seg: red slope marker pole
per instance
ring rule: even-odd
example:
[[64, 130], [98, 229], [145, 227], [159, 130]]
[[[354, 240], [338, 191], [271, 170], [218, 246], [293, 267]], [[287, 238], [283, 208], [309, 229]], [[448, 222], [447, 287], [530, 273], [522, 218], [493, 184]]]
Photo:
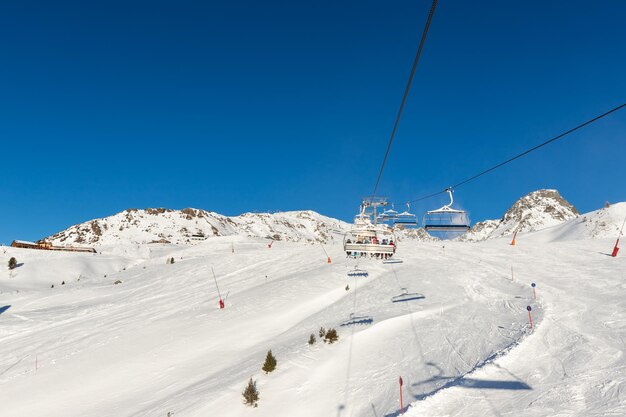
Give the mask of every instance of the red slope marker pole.
[[213, 267], [211, 267], [212, 272], [213, 274], [214, 280], [218, 294], [219, 298], [219, 307], [220, 309], [224, 309], [224, 302], [221, 296], [214, 271]]
[[534, 283], [535, 282], [531, 283], [531, 287], [533, 288], [533, 295], [535, 302], [536, 300], [536, 288], [535, 290], [536, 284]]
[[402, 394], [403, 381], [401, 375], [399, 378], [399, 382], [400, 400], [400, 410], [401, 414], [404, 414], [403, 399], [403, 392]]
[[321, 242], [320, 241], [320, 245], [325, 254], [327, 258], [327, 263], [331, 264], [331, 259], [329, 255], [328, 257], [328, 254], [323, 246]]
[[517, 229], [514, 233], [513, 239], [512, 240], [510, 244], [511, 246], [515, 246], [516, 245], [516, 241]]
[[532, 310], [530, 306], [527, 306], [528, 315], [529, 317], [530, 327], [531, 331], [533, 327], [532, 315], [531, 317], [531, 310]]
[[624, 226], [626, 223], [626, 218], [625, 218], [621, 228], [620, 227], [620, 232], [618, 236], [617, 240], [612, 253], [611, 255], [612, 257], [616, 257], [618, 253], [620, 248], [618, 247], [619, 241], [623, 231], [624, 227]]

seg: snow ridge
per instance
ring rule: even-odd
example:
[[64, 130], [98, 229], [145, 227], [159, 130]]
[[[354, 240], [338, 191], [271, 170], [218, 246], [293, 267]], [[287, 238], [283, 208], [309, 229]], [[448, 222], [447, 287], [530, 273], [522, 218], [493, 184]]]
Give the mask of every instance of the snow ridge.
[[324, 242], [341, 241], [345, 232], [351, 226], [347, 223], [321, 215], [313, 211], [296, 211], [272, 213], [246, 213], [239, 216], [230, 217], [213, 212], [191, 208], [177, 210], [162, 208], [148, 208], [146, 209], [128, 209], [115, 215], [78, 224], [46, 238], [54, 244], [65, 245], [75, 244], [98, 245], [114, 244], [123, 241], [134, 243], [151, 243], [155, 242], [179, 244], [194, 244], [209, 238], [219, 236], [246, 236], [267, 239], [300, 242]]
[[551, 242], [552, 241], [564, 241], [590, 239], [615, 238], [619, 236], [621, 226], [626, 218], [626, 202], [608, 205], [601, 209], [586, 213], [556, 226], [532, 233], [529, 237], [537, 241]]
[[531, 232], [554, 226], [575, 218], [579, 216], [579, 211], [559, 194], [558, 190], [542, 189], [530, 193], [516, 201], [500, 220], [488, 220], [478, 223], [464, 235], [458, 239], [464, 241], [478, 241], [510, 235], [517, 231], [521, 233], [526, 232]]

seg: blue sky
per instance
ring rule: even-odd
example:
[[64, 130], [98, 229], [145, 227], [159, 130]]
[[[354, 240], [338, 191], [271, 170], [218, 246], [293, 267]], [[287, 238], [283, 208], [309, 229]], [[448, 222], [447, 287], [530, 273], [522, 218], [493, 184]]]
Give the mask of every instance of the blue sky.
[[[247, 211], [310, 209], [349, 221], [357, 211], [361, 196], [371, 194], [431, 1], [383, 2], [364, 1], [278, 2], [9, 2], [0, 16], [0, 141], [2, 148], [0, 242], [43, 237], [79, 222], [109, 215], [130, 207], [202, 208], [233, 216]], [[399, 202], [442, 189], [626, 101], [626, 3], [622, 1], [470, 2], [457, 0], [439, 3], [379, 192]], [[626, 201], [626, 109], [457, 190], [455, 198], [477, 220], [499, 217], [520, 196], [538, 188], [556, 188], [583, 212], [599, 208], [606, 201]], [[443, 205], [445, 195], [412, 207], [419, 213]]]

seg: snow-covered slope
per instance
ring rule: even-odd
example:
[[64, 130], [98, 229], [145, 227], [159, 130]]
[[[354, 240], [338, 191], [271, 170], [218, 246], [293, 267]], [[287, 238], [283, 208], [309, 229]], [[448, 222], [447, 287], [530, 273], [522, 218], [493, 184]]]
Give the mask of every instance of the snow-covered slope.
[[[414, 403], [406, 416], [617, 416], [626, 415], [624, 340], [626, 336], [626, 256], [613, 258], [603, 255], [615, 239], [588, 239], [576, 241], [508, 245], [508, 239], [492, 239], [474, 244], [403, 241], [398, 246], [399, 265], [359, 258], [357, 267], [368, 271], [368, 276], [349, 276], [357, 261], [345, 257], [340, 244], [326, 245], [332, 264], [316, 246], [280, 241], [271, 248], [257, 238], [214, 237], [194, 246], [128, 244], [122, 255], [68, 253], [6, 248], [0, 259], [2, 266], [13, 255], [21, 265], [12, 272], [0, 268], [0, 414], [13, 417], [178, 416], [337, 417], [399, 416], [398, 376], [403, 376], [405, 404]], [[340, 336], [337, 344], [307, 344], [310, 334], [316, 335], [320, 326], [336, 328]], [[244, 407], [241, 394], [250, 376], [256, 381], [260, 394], [259, 408]], [[271, 348], [278, 361], [277, 370], [267, 375], [261, 369], [266, 352]], [[218, 308], [218, 295], [212, 279], [212, 265], [227, 305], [223, 311]], [[343, 326], [352, 314], [364, 318], [361, 325]], [[526, 305], [533, 307], [534, 330], [529, 329]], [[537, 301], [533, 299], [530, 281], [537, 282]], [[392, 302], [401, 294], [411, 295], [406, 302]], [[164, 262], [173, 256], [175, 264]]]
[[614, 204], [604, 208], [584, 214], [556, 226], [538, 231], [525, 237], [525, 239], [539, 240], [548, 242], [553, 241], [578, 240], [587, 239], [612, 238], [617, 238], [623, 223], [626, 218], [626, 202]]
[[462, 241], [478, 241], [510, 235], [517, 231], [521, 233], [535, 231], [557, 225], [563, 222], [577, 217], [579, 213], [576, 208], [564, 199], [557, 190], [542, 189], [530, 193], [516, 201], [500, 220], [489, 220], [478, 223], [470, 230], [458, 239]]
[[212, 237], [237, 235], [288, 241], [305, 242], [331, 242], [335, 240], [341, 241], [343, 233], [349, 229], [349, 225], [344, 222], [324, 216], [312, 211], [299, 211], [271, 213], [246, 213], [239, 216], [229, 217], [213, 212], [190, 208], [179, 210], [159, 208], [155, 209], [129, 209], [108, 217], [94, 220], [73, 226], [46, 238], [56, 245], [72, 245], [76, 244], [101, 245], [115, 244], [119, 242], [148, 243], [162, 240], [176, 244], [196, 243], [201, 240], [192, 235], [203, 235], [208, 238]]

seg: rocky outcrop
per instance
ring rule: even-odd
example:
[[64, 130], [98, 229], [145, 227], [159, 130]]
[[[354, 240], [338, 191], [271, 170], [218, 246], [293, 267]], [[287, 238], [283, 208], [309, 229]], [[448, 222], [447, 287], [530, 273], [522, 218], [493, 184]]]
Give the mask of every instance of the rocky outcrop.
[[554, 226], [577, 217], [579, 213], [577, 209], [560, 195], [557, 190], [543, 189], [530, 193], [516, 201], [500, 220], [489, 220], [478, 223], [458, 240], [465, 241], [479, 241], [487, 239], [511, 235], [515, 232], [531, 232]]

